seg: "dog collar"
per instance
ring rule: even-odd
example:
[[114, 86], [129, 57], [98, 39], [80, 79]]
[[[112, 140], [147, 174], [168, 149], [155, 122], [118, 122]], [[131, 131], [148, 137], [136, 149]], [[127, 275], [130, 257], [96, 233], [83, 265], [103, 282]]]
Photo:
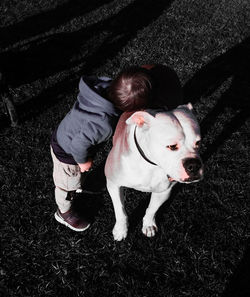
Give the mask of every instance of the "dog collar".
[[141, 156], [148, 162], [153, 165], [158, 165], [148, 159], [144, 153], [137, 140], [136, 135], [136, 130], [137, 126], [135, 126], [134, 133], [134, 140], [137, 148]]

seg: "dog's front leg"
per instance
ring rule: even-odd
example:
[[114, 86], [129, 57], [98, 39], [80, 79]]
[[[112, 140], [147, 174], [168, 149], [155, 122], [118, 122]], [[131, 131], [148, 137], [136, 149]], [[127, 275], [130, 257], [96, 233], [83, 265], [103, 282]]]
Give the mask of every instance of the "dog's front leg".
[[155, 221], [155, 216], [157, 211], [164, 202], [169, 198], [172, 186], [170, 186], [166, 191], [159, 193], [152, 193], [151, 196], [150, 202], [143, 219], [143, 226], [142, 231], [145, 236], [150, 237], [156, 236], [155, 235], [158, 230], [158, 228]]
[[109, 180], [107, 178], [107, 188], [111, 197], [113, 204], [115, 214], [116, 222], [113, 231], [114, 240], [119, 241], [126, 238], [128, 229], [128, 224], [127, 215], [125, 211], [124, 205], [124, 201], [123, 188], [116, 185]]

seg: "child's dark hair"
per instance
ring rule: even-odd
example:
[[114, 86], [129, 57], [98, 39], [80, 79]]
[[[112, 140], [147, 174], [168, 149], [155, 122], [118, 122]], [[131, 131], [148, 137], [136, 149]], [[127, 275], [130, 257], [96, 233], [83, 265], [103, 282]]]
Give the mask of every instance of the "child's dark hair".
[[152, 80], [148, 70], [137, 66], [133, 66], [121, 72], [112, 82], [108, 90], [108, 96], [110, 101], [119, 109], [123, 111], [132, 111], [144, 109], [148, 107], [152, 99]]

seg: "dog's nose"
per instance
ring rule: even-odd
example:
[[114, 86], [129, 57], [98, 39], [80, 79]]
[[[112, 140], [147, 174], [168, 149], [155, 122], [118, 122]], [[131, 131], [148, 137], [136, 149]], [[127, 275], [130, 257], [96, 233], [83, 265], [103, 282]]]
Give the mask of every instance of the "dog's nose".
[[187, 158], [183, 160], [183, 167], [184, 167], [186, 171], [189, 176], [194, 176], [198, 174], [200, 169], [201, 169], [202, 165], [200, 159], [196, 158]]

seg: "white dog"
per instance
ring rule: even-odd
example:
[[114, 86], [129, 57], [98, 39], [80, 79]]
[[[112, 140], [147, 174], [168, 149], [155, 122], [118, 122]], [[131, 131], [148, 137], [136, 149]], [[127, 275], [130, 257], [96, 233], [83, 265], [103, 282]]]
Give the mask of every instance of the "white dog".
[[160, 206], [169, 198], [172, 187], [176, 182], [187, 183], [199, 181], [203, 175], [203, 167], [202, 162], [199, 156], [198, 150], [201, 139], [199, 125], [192, 111], [193, 106], [189, 103], [188, 105], [182, 105], [170, 112], [164, 111], [157, 112], [154, 116], [145, 111], [139, 111], [134, 113], [128, 112], [123, 113], [118, 123], [113, 139], [113, 147], [108, 156], [105, 167], [105, 173], [107, 180], [107, 187], [113, 203], [115, 213], [116, 221], [113, 231], [113, 235], [115, 240], [119, 241], [127, 237], [128, 223], [127, 216], [124, 207], [123, 187], [133, 188], [140, 191], [147, 192], [152, 192], [150, 202], [143, 219], [143, 224], [142, 231], [146, 236], [150, 237], [154, 236], [157, 230], [157, 226], [155, 220], [155, 215]]

